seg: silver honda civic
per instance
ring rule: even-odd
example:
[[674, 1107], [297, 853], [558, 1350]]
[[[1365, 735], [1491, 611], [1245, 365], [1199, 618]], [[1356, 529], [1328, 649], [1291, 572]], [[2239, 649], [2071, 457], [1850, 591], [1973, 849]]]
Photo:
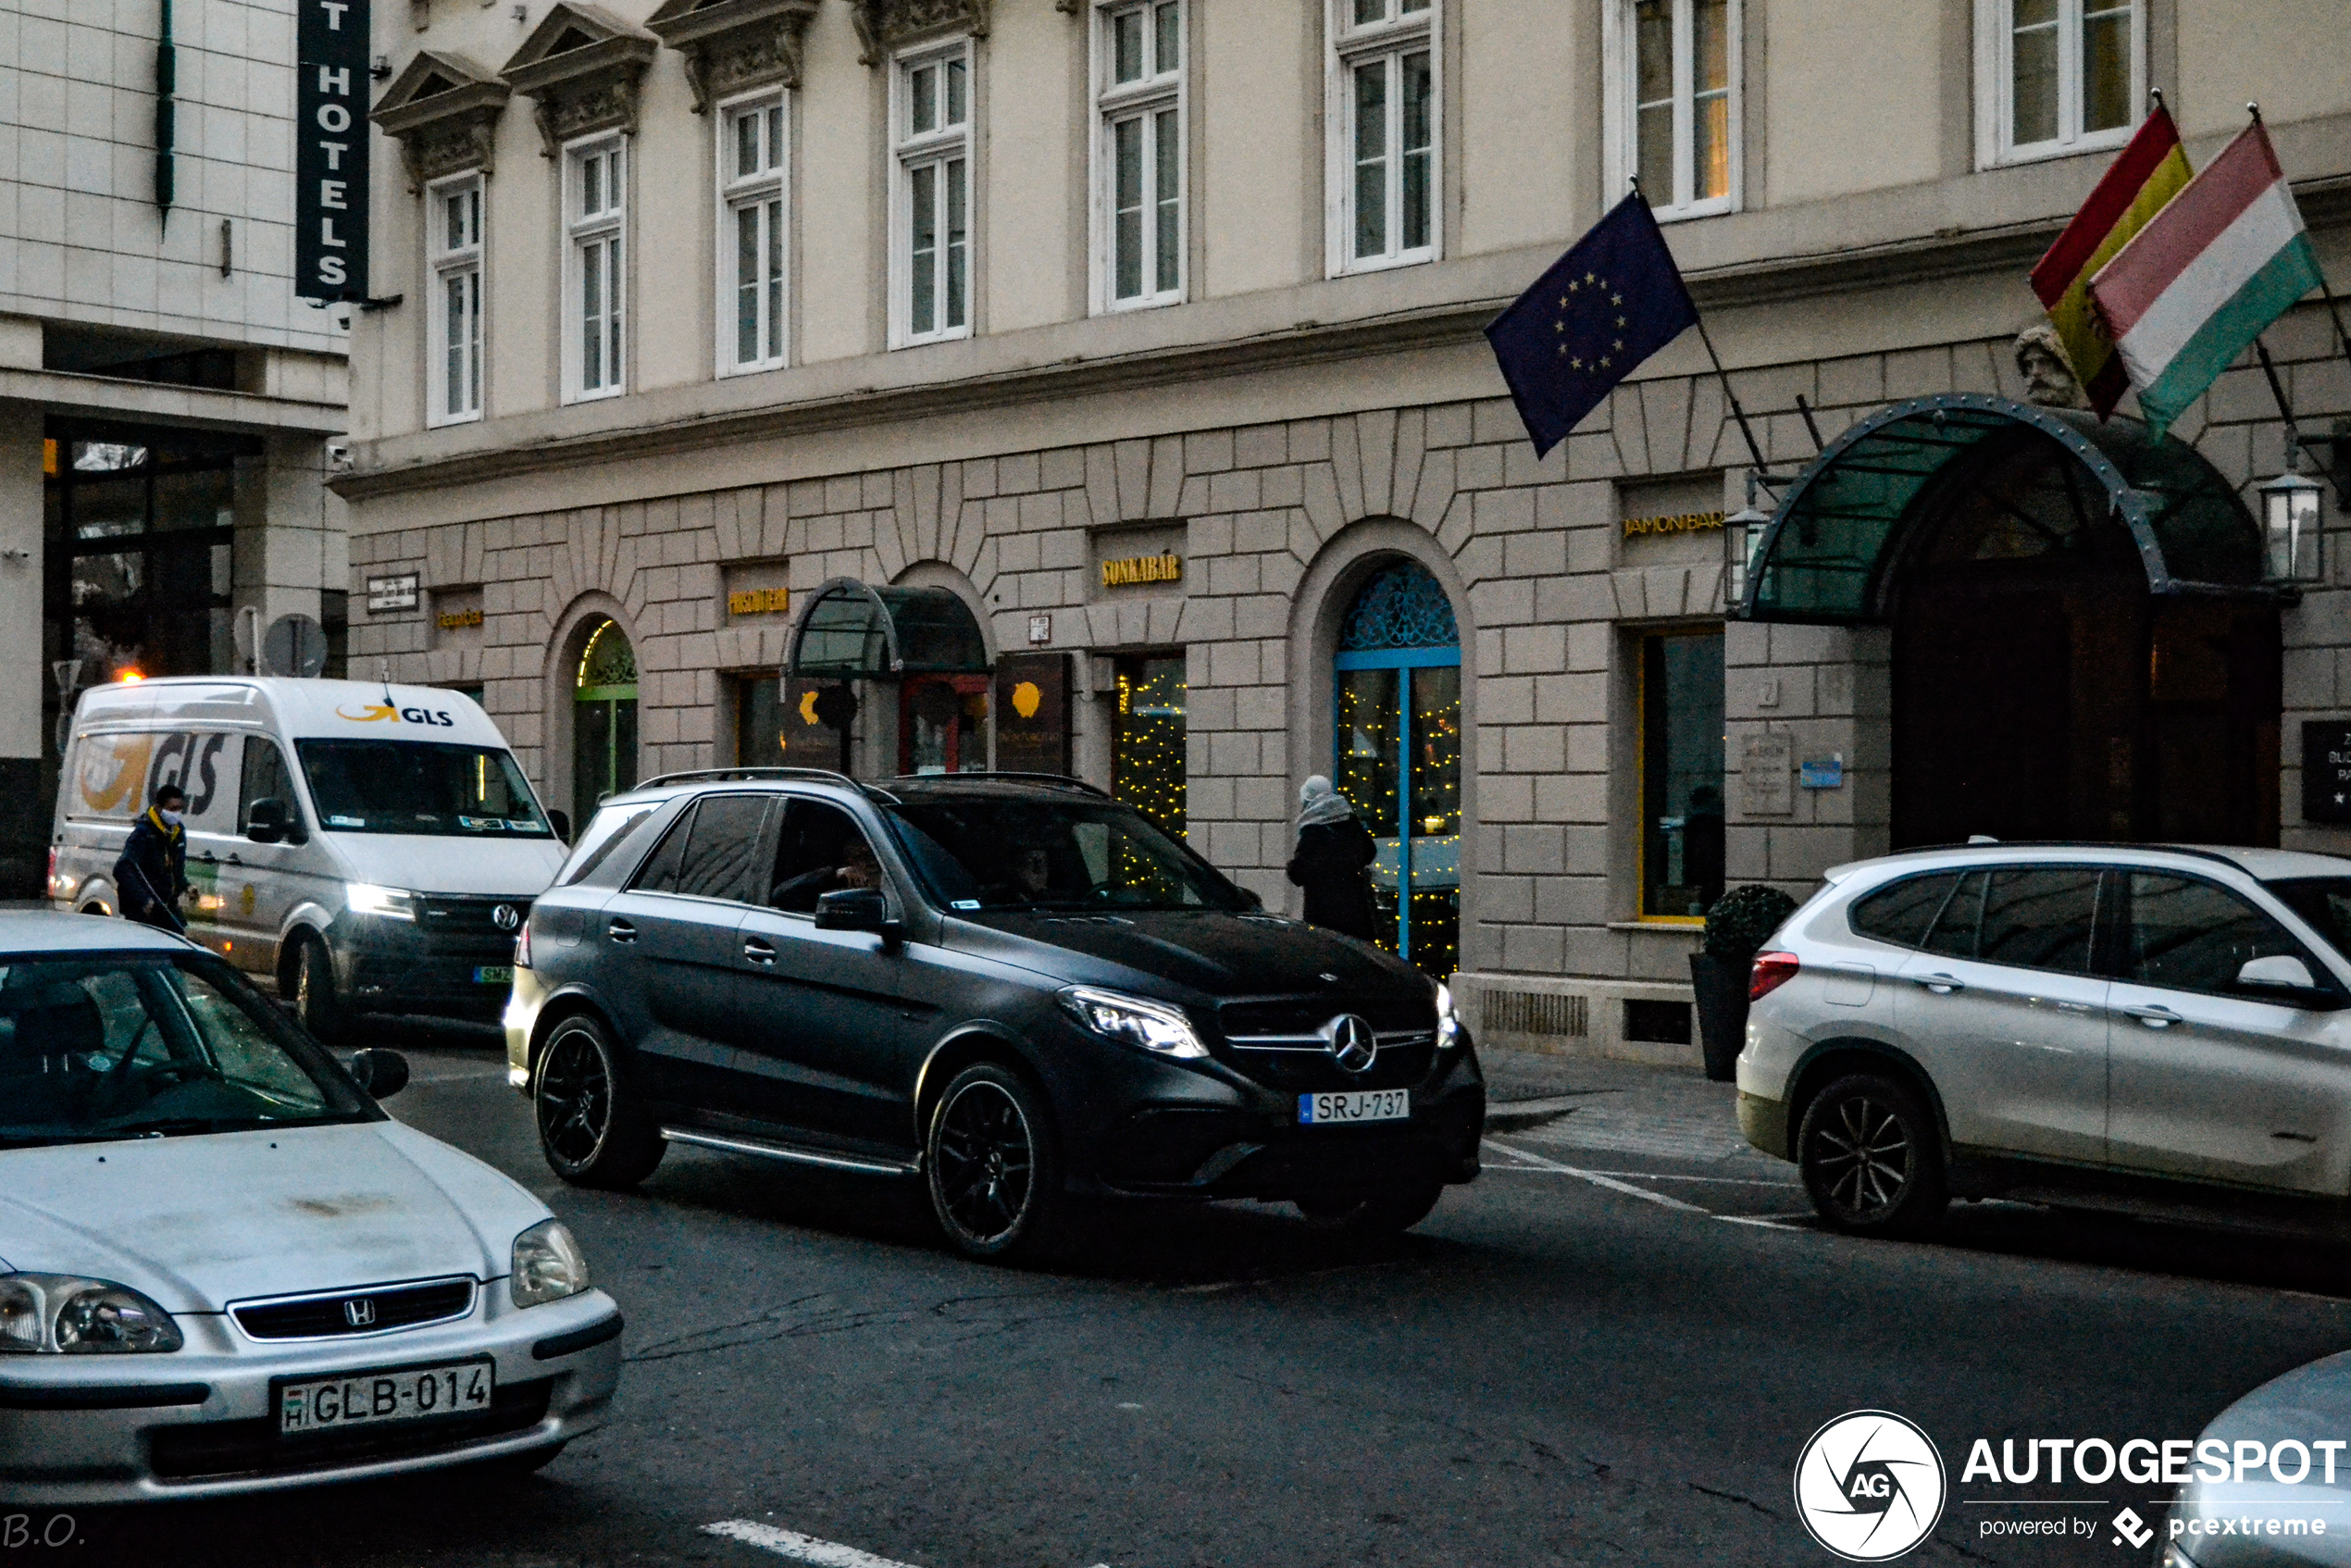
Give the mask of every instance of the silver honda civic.
[[180, 939], [120, 921], [45, 913], [0, 915], [0, 1502], [63, 1507], [247, 1492], [484, 1462], [534, 1469], [603, 1420], [618, 1381], [622, 1319], [610, 1298], [592, 1288], [577, 1241], [528, 1190], [477, 1160], [389, 1118], [375, 1101], [406, 1082], [406, 1064], [392, 1052], [362, 1052], [343, 1067], [222, 961]]

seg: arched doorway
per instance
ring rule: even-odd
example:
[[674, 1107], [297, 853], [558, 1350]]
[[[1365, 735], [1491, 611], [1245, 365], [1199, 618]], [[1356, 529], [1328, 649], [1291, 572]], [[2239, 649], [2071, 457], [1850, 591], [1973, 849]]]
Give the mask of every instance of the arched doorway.
[[1383, 921], [1378, 941], [1439, 979], [1451, 974], [1459, 961], [1462, 735], [1460, 641], [1457, 620], [1445, 590], [1424, 567], [1406, 559], [1380, 567], [1357, 591], [1341, 624], [1335, 663], [1337, 702], [1333, 781], [1370, 828], [1380, 852], [1373, 870], [1375, 904]]
[[608, 618], [597, 621], [588, 634], [577, 668], [574, 691], [574, 822], [584, 827], [603, 797], [633, 787], [637, 777], [638, 728], [638, 673], [633, 649], [617, 624]]
[[1737, 615], [1768, 621], [1891, 627], [1891, 846], [1897, 849], [1984, 835], [1999, 839], [2150, 840], [2276, 844], [2282, 677], [2279, 587], [2263, 581], [2259, 530], [2233, 488], [2192, 446], [2151, 440], [2140, 423], [1956, 392], [1897, 404], [1852, 426], [1797, 478], [1763, 538]]
[[1978, 833], [2007, 840], [2048, 839], [2275, 843], [2278, 836], [2279, 621], [2274, 604], [2208, 597], [2152, 595], [2135, 541], [2067, 451], [2032, 431], [2020, 430], [1989, 442], [1928, 499], [1894, 591], [1894, 847], [1959, 841]]

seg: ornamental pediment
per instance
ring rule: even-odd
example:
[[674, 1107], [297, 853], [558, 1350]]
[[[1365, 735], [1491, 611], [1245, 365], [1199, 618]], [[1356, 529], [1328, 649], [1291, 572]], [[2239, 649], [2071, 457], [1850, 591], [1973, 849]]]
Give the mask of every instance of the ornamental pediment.
[[659, 48], [660, 40], [653, 33], [586, 0], [559, 0], [499, 73], [512, 89], [532, 98], [544, 156], [553, 157], [566, 140], [607, 130], [636, 131], [641, 74]]
[[801, 84], [804, 31], [819, 0], [666, 0], [647, 19], [644, 27], [682, 56], [696, 114], [705, 112], [713, 102], [750, 89], [771, 85], [795, 88]]
[[861, 43], [861, 61], [869, 66], [880, 65], [891, 50], [931, 34], [965, 33], [975, 37], [986, 36], [989, 28], [990, 0], [850, 0], [852, 21]]
[[505, 106], [512, 89], [490, 71], [463, 56], [445, 51], [420, 50], [397, 75], [370, 112], [370, 119], [401, 143], [409, 193], [417, 193], [425, 182], [472, 168], [490, 172], [493, 163], [495, 123]]

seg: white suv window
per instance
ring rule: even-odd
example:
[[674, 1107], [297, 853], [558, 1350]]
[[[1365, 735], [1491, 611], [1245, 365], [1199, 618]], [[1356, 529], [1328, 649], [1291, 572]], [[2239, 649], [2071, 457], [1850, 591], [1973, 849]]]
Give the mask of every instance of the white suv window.
[[2126, 976], [2135, 983], [2171, 989], [2221, 995], [2247, 994], [2236, 982], [2240, 968], [2253, 959], [2281, 955], [2301, 959], [2315, 978], [2328, 972], [2275, 920], [2235, 894], [2194, 877], [2151, 872], [2133, 872], [2129, 876], [2130, 898]]
[[2076, 974], [2090, 973], [2100, 872], [2094, 867], [2023, 866], [1995, 868], [1969, 873], [1945, 905], [1924, 944], [1926, 951], [1946, 956], [2016, 967]]

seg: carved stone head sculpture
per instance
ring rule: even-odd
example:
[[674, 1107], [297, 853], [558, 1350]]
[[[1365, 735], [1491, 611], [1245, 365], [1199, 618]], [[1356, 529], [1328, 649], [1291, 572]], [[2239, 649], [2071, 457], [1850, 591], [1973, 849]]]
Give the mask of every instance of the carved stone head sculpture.
[[2014, 357], [2026, 383], [2025, 397], [2032, 404], [2047, 407], [2082, 408], [2089, 405], [2054, 328], [2045, 322], [2028, 328], [2013, 341]]

